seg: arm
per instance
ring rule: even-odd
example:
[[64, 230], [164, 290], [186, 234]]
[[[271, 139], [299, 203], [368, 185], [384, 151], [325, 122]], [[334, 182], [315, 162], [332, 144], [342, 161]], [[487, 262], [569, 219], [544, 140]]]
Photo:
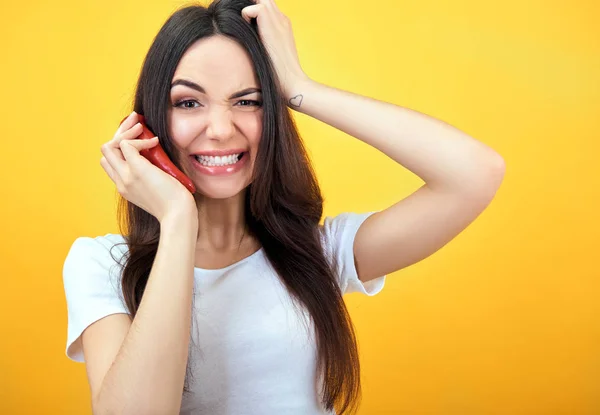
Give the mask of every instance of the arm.
[[444, 122], [410, 109], [340, 90], [306, 78], [297, 82], [288, 97], [288, 105], [297, 111], [315, 118], [356, 138], [377, 149], [424, 180], [429, 188], [445, 192], [456, 192], [492, 190], [497, 181], [503, 163], [501, 157], [491, 148]]
[[412, 110], [330, 87], [313, 81], [304, 73], [299, 62], [290, 19], [282, 13], [273, 1], [260, 0], [257, 4], [243, 8], [242, 15], [250, 24], [252, 17], [257, 19], [261, 38], [266, 44], [284, 95], [291, 108], [324, 122], [376, 148], [423, 179], [427, 183], [409, 197], [366, 219], [357, 232], [353, 247], [358, 276], [364, 282], [405, 267], [433, 253], [465, 228], [490, 202], [501, 182], [504, 172], [503, 160], [495, 151], [448, 124]]
[[187, 362], [191, 320], [191, 309], [194, 277], [193, 273], [197, 232], [197, 223], [192, 219], [173, 216], [165, 219], [161, 226], [161, 232], [157, 254], [137, 313], [114, 360], [97, 391], [92, 390], [92, 405], [94, 414], [179, 414]]
[[494, 150], [463, 132], [441, 121], [416, 111], [337, 89], [318, 83], [307, 77], [298, 76], [286, 96], [291, 108], [320, 120], [376, 148], [424, 180], [426, 184], [408, 197], [369, 217], [361, 226], [356, 236], [354, 246], [355, 261], [359, 278], [364, 282], [406, 267], [434, 253], [465, 229], [490, 203], [501, 183], [504, 173], [504, 161]]

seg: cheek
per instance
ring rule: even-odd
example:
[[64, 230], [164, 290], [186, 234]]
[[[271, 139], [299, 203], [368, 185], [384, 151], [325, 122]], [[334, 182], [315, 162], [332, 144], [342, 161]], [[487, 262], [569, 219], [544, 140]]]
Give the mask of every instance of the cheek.
[[191, 120], [182, 120], [176, 120], [171, 124], [170, 133], [175, 143], [179, 146], [183, 148], [187, 147], [189, 143], [191, 143], [196, 135], [198, 130], [198, 125]]
[[262, 133], [262, 111], [254, 113], [250, 114], [245, 114], [239, 125], [243, 126], [242, 133], [247, 139], [250, 149], [255, 157], [261, 137]]

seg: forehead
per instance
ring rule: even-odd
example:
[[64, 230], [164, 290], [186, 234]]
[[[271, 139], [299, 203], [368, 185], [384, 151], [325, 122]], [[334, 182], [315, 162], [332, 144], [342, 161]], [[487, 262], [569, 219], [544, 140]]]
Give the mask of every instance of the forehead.
[[[242, 88], [254, 86], [259, 87], [250, 56], [238, 43], [224, 36], [217, 35], [201, 39], [191, 45], [181, 58], [172, 80], [181, 78], [193, 81], [203, 86], [208, 94], [225, 94], [236, 91]], [[184, 86], [176, 86], [172, 91], [187, 90]]]

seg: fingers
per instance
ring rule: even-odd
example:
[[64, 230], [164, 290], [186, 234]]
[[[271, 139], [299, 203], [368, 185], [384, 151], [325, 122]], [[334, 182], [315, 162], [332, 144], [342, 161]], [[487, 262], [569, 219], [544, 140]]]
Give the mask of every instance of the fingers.
[[[158, 137], [154, 137], [150, 139], [137, 139], [136, 137], [140, 135], [142, 131], [142, 127], [138, 124], [131, 128], [124, 133], [118, 135], [112, 140], [102, 145], [101, 150], [103, 157], [100, 163], [109, 176], [120, 189], [124, 178], [130, 175], [128, 163], [135, 168], [139, 165], [140, 160], [136, 157], [134, 153], [138, 155], [141, 150], [155, 146], [158, 142]], [[148, 162], [145, 159], [141, 162]]]
[[285, 22], [289, 20], [279, 9], [273, 0], [255, 0], [255, 5], [245, 7], [242, 11], [242, 16], [249, 24], [251, 18], [257, 18], [264, 8], [267, 13], [277, 21], [281, 20]]
[[100, 161], [100, 164], [105, 171], [111, 179], [117, 186], [119, 189], [122, 185], [122, 183], [116, 172], [111, 166], [107, 159], [103, 156]]
[[120, 148], [125, 159], [127, 163], [129, 163], [135, 170], [140, 164], [138, 163], [149, 163], [149, 161], [139, 154], [141, 150], [147, 149], [155, 146], [158, 142], [158, 137], [154, 137], [149, 139], [124, 140], [120, 142]]
[[[126, 190], [126, 184], [131, 180], [132, 174], [131, 170], [135, 170], [140, 167], [138, 163], [149, 163], [149, 161], [139, 154], [139, 151], [152, 147], [158, 144], [158, 136], [150, 139], [139, 139], [120, 141], [120, 151], [112, 149], [106, 144], [102, 146], [102, 151], [106, 156], [101, 158], [100, 163], [103, 168], [116, 185], [118, 192], [123, 195]], [[122, 160], [114, 154], [118, 152], [122, 152], [126, 159]]]
[[134, 110], [121, 124], [117, 130], [113, 138], [115, 138], [120, 134], [132, 127], [138, 120], [138, 115]]
[[119, 143], [123, 140], [129, 140], [134, 139], [142, 133], [142, 127], [138, 123], [124, 133], [118, 134], [111, 140], [101, 146], [101, 151], [111, 167], [120, 177], [126, 165], [126, 161], [122, 153]]
[[248, 6], [242, 9], [242, 17], [249, 23], [252, 18], [257, 18], [258, 14], [262, 7], [264, 7], [264, 6], [260, 4], [255, 4], [257, 5]]
[[109, 141], [101, 146], [101, 151], [103, 155], [100, 161], [100, 164], [107, 174], [116, 185], [118, 192], [122, 195], [126, 190], [125, 182], [131, 180], [131, 169], [136, 170], [141, 164], [150, 162], [141, 156], [139, 151], [153, 147], [159, 143], [157, 136], [149, 139], [136, 139], [143, 131], [142, 125], [138, 122], [138, 114], [134, 111], [120, 125], [112, 140]]
[[114, 148], [110, 141], [101, 146], [101, 151], [104, 157], [112, 169], [120, 176], [120, 174], [123, 170], [125, 168], [126, 162], [121, 152], [120, 148]]
[[[120, 150], [119, 144], [123, 140], [129, 140], [137, 138], [144, 130], [139, 122], [132, 127], [128, 130], [123, 133], [114, 135], [116, 136], [102, 147], [105, 147], [109, 149], [115, 149]], [[125, 160], [121, 153], [117, 151], [117, 155], [120, 160], [125, 161]]]
[[144, 157], [139, 154], [140, 150], [152, 147], [158, 143], [158, 137], [154, 137], [150, 139], [130, 140], [124, 140], [120, 142], [120, 148], [126, 160], [127, 167], [121, 172], [119, 172], [119, 177], [126, 186], [133, 180], [141, 176], [143, 170], [152, 164]]
[[139, 122], [134, 125], [124, 132], [120, 134], [116, 134], [115, 136], [109, 143], [113, 145], [113, 147], [118, 148], [119, 144], [122, 140], [129, 140], [137, 138], [143, 131], [142, 125]]

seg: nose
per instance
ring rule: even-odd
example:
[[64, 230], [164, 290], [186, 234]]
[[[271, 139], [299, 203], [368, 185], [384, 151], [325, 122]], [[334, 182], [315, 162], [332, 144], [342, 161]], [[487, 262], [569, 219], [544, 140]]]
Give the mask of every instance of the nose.
[[235, 128], [233, 122], [232, 111], [228, 108], [219, 108], [219, 106], [213, 106], [208, 115], [208, 119], [206, 133], [209, 140], [225, 141], [230, 138], [234, 133]]

